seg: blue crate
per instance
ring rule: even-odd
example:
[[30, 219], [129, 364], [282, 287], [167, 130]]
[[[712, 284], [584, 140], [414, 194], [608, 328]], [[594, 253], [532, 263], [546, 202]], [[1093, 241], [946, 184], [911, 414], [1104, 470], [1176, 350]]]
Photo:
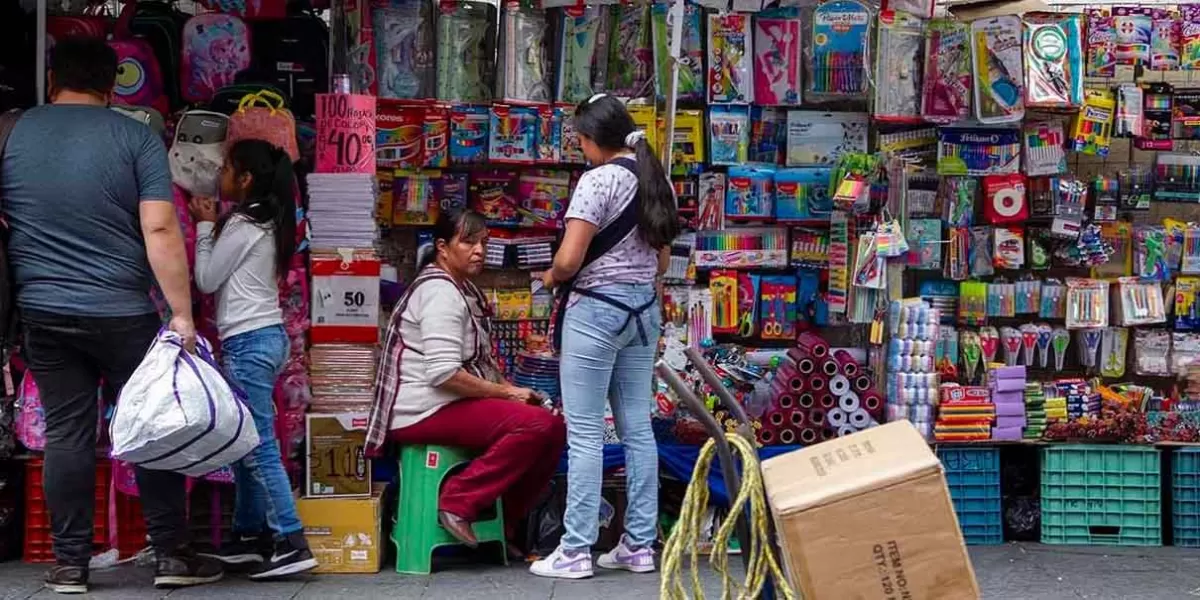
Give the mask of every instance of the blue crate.
[[1172, 474], [1173, 499], [1172, 504], [1174, 546], [1200, 548], [1200, 448], [1184, 448], [1176, 451], [1174, 455]]
[[1003, 543], [1003, 515], [1001, 499], [999, 447], [948, 447], [938, 447], [937, 453], [943, 465], [952, 501], [967, 545], [993, 545]]
[[1161, 466], [1159, 451], [1154, 448], [1133, 446], [1064, 444], [1042, 448], [1041, 485], [1041, 541], [1045, 544], [1142, 546], [1159, 546], [1162, 542]]

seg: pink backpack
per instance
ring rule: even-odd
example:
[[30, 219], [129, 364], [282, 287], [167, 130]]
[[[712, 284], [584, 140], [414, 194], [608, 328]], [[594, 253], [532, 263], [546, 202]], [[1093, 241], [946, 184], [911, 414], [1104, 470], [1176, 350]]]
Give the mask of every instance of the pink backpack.
[[181, 85], [183, 99], [190, 102], [204, 103], [210, 101], [218, 89], [233, 84], [237, 74], [251, 66], [250, 32], [244, 21], [234, 15], [214, 13], [207, 13], [191, 17], [184, 25], [183, 37]]
[[249, 94], [242, 99], [237, 110], [231, 115], [227, 131], [226, 143], [227, 147], [243, 139], [257, 139], [264, 140], [284, 150], [293, 162], [299, 160], [299, 151], [296, 132], [296, 122], [291, 112], [285, 106], [282, 97], [269, 91], [261, 91], [255, 94]]
[[163, 76], [153, 48], [145, 41], [140, 39], [117, 39], [107, 42], [117, 54], [118, 64], [114, 93], [119, 104], [138, 107], [150, 107], [165, 115], [169, 113], [169, 99], [165, 92]]

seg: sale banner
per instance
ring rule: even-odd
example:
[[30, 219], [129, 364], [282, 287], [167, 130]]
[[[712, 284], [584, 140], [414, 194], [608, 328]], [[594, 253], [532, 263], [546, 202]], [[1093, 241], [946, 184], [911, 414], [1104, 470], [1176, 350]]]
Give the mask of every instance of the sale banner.
[[316, 173], [374, 173], [376, 169], [375, 145], [376, 135], [376, 98], [372, 96], [351, 94], [317, 94], [317, 107]]

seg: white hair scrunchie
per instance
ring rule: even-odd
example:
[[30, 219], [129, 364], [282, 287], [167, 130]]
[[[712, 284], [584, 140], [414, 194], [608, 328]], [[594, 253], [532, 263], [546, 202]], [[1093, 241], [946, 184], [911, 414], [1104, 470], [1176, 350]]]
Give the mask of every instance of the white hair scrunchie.
[[635, 148], [638, 141], [646, 139], [646, 133], [640, 130], [635, 130], [625, 137], [625, 145], [629, 148]]

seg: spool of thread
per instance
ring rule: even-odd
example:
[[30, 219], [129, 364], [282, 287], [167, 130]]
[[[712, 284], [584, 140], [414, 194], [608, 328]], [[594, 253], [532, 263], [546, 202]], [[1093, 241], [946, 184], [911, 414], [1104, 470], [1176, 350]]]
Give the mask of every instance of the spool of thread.
[[819, 398], [819, 403], [822, 408], [827, 409], [831, 409], [835, 407], [837, 403], [835, 397], [830, 394], [822, 394]]
[[827, 441], [836, 438], [836, 432], [832, 430], [824, 427], [821, 431], [821, 437], [822, 441]]
[[844, 425], [839, 427], [837, 431], [837, 437], [844, 437], [856, 433], [856, 429], [849, 425]]
[[779, 409], [793, 409], [796, 405], [796, 400], [791, 394], [783, 394], [778, 397], [776, 404]]
[[853, 386], [856, 392], [865, 392], [871, 389], [872, 385], [872, 382], [870, 377], [866, 375], [859, 375], [853, 379]]
[[791, 413], [789, 420], [791, 425], [795, 427], [799, 427], [805, 425], [806, 415], [804, 411], [796, 410]]
[[814, 428], [804, 428], [799, 431], [799, 438], [801, 443], [806, 444], [811, 444], [817, 441], [820, 436], [819, 430]]
[[811, 409], [814, 404], [814, 396], [810, 393], [803, 393], [798, 397], [797, 404], [799, 408], [806, 409]]
[[821, 374], [817, 373], [809, 377], [808, 388], [809, 389], [815, 392], [820, 392], [826, 390], [828, 385], [828, 378]]
[[840, 409], [848, 413], [854, 412], [860, 409], [861, 405], [859, 396], [853, 392], [848, 392], [838, 398], [838, 405]]
[[838, 363], [842, 374], [849, 378], [854, 378], [859, 372], [859, 367], [857, 362], [847, 350], [841, 349], [833, 351], [833, 359]]
[[757, 431], [757, 438], [760, 444], [765, 445], [770, 445], [774, 443], [776, 439], [776, 434], [774, 429], [769, 427], [764, 427]]
[[836, 408], [829, 411], [826, 417], [828, 424], [836, 428], [848, 424], [848, 417], [847, 413], [837, 408]]
[[872, 420], [866, 410], [860, 408], [849, 413], [849, 424], [857, 429], [864, 429], [868, 427]]
[[829, 352], [829, 344], [822, 338], [818, 335], [812, 332], [804, 332], [797, 337], [796, 344], [798, 348], [802, 349], [812, 356], [819, 359], [828, 356]]
[[789, 389], [793, 392], [802, 392], [807, 386], [806, 379], [797, 375], [790, 378], [788, 382]]
[[817, 426], [823, 425], [825, 423], [826, 415], [826, 411], [818, 408], [809, 412], [808, 420], [812, 425]]
[[849, 379], [845, 375], [838, 374], [830, 378], [829, 383], [829, 391], [834, 395], [839, 397], [851, 391], [851, 384]]
[[882, 399], [878, 393], [874, 392], [868, 392], [861, 397], [863, 407], [870, 413], [876, 413], [882, 405]]
[[821, 365], [821, 372], [827, 376], [832, 377], [839, 374], [840, 368], [837, 362], [832, 359], [826, 359]]
[[768, 419], [769, 424], [775, 427], [783, 426], [787, 419], [783, 412], [777, 411], [769, 414]]
[[887, 404], [887, 418], [888, 422], [900, 421], [909, 419], [909, 405], [905, 404]]
[[909, 420], [915, 423], [918, 422], [933, 422], [933, 407], [930, 405], [924, 404], [926, 405], [909, 405]]
[[791, 429], [783, 429], [779, 431], [778, 436], [779, 443], [786, 445], [794, 444], [796, 440], [796, 433]]
[[811, 358], [805, 357], [797, 360], [796, 367], [797, 371], [802, 374], [810, 374], [814, 372], [815, 368], [815, 363]]

